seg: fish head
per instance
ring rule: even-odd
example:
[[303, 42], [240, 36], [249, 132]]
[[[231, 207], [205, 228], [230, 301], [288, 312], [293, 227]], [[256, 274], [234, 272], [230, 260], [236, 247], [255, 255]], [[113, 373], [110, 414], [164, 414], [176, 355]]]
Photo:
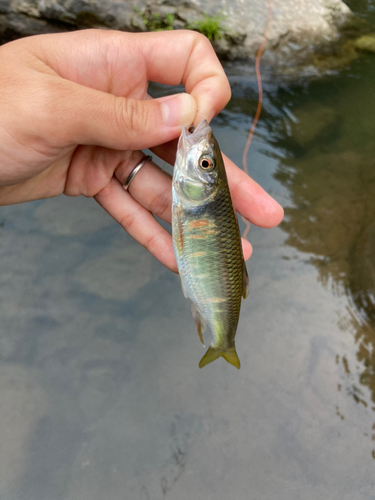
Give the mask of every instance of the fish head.
[[184, 126], [179, 140], [174, 171], [173, 182], [174, 189], [180, 201], [186, 205], [192, 205], [196, 206], [207, 202], [214, 198], [222, 183], [226, 181], [225, 170], [220, 150], [217, 142], [207, 121], [204, 120], [191, 132]]

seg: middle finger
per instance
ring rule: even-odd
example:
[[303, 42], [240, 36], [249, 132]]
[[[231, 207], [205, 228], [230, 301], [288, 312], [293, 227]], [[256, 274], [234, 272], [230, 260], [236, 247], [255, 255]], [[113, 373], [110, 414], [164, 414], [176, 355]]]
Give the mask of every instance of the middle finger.
[[[65, 195], [74, 196], [82, 195], [89, 197], [95, 196], [109, 184], [114, 176], [123, 185], [133, 170], [145, 155], [142, 151], [119, 151], [96, 146], [80, 146], [74, 154], [70, 167], [64, 191]], [[171, 177], [153, 162], [149, 161], [138, 171], [129, 188], [129, 193], [139, 204], [165, 221], [171, 223]]]

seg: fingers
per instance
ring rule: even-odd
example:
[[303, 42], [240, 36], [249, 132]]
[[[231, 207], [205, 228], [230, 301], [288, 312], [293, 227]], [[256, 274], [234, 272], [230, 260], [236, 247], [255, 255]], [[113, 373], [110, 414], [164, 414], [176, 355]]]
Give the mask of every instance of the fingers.
[[143, 246], [163, 264], [173, 272], [177, 272], [177, 266], [174, 254], [171, 235], [157, 222], [151, 213], [142, 206], [127, 192], [123, 188], [120, 182], [114, 177], [108, 186], [99, 192], [95, 197], [96, 200], [133, 238]]
[[[230, 87], [223, 69], [208, 39], [193, 31], [178, 31], [147, 33], [126, 33], [98, 30], [88, 30], [67, 34], [45, 35], [34, 37], [27, 47], [57, 75], [78, 85], [69, 89], [73, 104], [60, 111], [65, 111], [64, 121], [73, 127], [79, 113], [82, 128], [83, 122], [87, 129], [86, 135], [78, 128], [81, 143], [90, 144], [94, 143], [119, 149], [126, 147], [142, 148], [141, 141], [124, 144], [127, 127], [135, 126], [134, 140], [139, 135], [149, 138], [149, 146], [166, 142], [179, 135], [182, 124], [197, 124], [204, 118], [210, 120], [226, 105], [230, 97]], [[185, 95], [172, 104], [160, 107], [160, 99], [145, 105], [131, 101], [144, 99], [149, 80], [170, 85], [183, 84], [194, 100]], [[104, 99], [105, 93], [112, 93], [113, 99]], [[86, 93], [79, 89], [80, 86], [92, 91]], [[128, 97], [129, 102], [114, 97]], [[102, 130], [108, 126], [108, 134]]]
[[252, 246], [249, 241], [243, 238], [241, 238], [243, 254], [245, 261], [249, 259], [251, 256], [253, 252], [253, 250]]
[[[143, 246], [164, 265], [173, 272], [178, 273], [176, 260], [174, 255], [171, 235], [155, 220], [151, 213], [139, 204], [129, 193], [125, 192], [121, 184], [117, 179], [113, 178], [108, 186], [95, 196], [96, 201], [139, 243]], [[242, 239], [243, 253], [246, 261], [252, 254], [252, 246], [248, 241]]]
[[[95, 196], [96, 201], [127, 231], [127, 233], [143, 246], [164, 265], [173, 272], [178, 273], [176, 260], [174, 255], [171, 235], [158, 223], [150, 212], [140, 204], [127, 192], [123, 188], [122, 184], [114, 177], [109, 184]], [[252, 246], [248, 241], [242, 239], [243, 253], [246, 261], [252, 254]]]
[[[145, 58], [149, 80], [170, 85], [183, 84], [187, 92], [195, 98], [198, 106], [194, 126], [204, 119], [209, 121], [225, 107], [229, 100], [231, 95], [230, 85], [223, 69], [211, 45], [207, 38], [193, 31], [173, 31], [169, 32], [150, 33], [145, 45], [144, 39], [139, 37], [138, 41], [144, 44], [142, 48]], [[171, 48], [167, 54], [165, 49], [166, 45]]]
[[[276, 226], [281, 222], [284, 213], [282, 207], [257, 183], [236, 166], [230, 159], [223, 155], [233, 202], [236, 210], [253, 224], [267, 228]], [[147, 162], [131, 183], [131, 194], [136, 200], [165, 221], [170, 222], [171, 212], [171, 179], [168, 174], [151, 162]], [[133, 168], [123, 162], [115, 172], [116, 177], [123, 183]], [[164, 150], [162, 147], [154, 148], [163, 159], [172, 159], [173, 151], [169, 143]], [[245, 253], [251, 255], [252, 250], [246, 248]], [[144, 155], [138, 152], [138, 162]], [[137, 164], [134, 160], [133, 167]]]
[[252, 223], [258, 226], [266, 228], [270, 228], [279, 224], [283, 217], [284, 213], [283, 209], [276, 200], [269, 195], [263, 188], [240, 169], [228, 158], [223, 154], [229, 185], [234, 205], [237, 211]]
[[147, 249], [161, 262], [173, 272], [178, 272], [170, 234], [157, 222], [152, 213], [170, 222], [171, 216], [171, 177], [150, 161], [146, 162], [141, 168], [132, 181], [127, 192], [122, 185], [136, 166], [145, 155], [140, 151], [118, 151], [97, 147], [81, 147], [77, 151], [72, 160], [64, 193], [73, 197], [82, 194], [86, 196], [93, 196], [100, 205], [137, 241]]
[[[133, 170], [146, 155], [141, 151], [121, 151], [111, 150], [99, 147], [89, 147], [85, 146], [77, 149], [70, 166], [64, 192], [67, 196], [76, 196], [83, 195], [87, 197], [94, 197], [108, 185], [114, 175], [122, 186]], [[171, 176], [165, 172], [151, 161], [147, 161], [134, 177], [129, 187], [128, 191], [135, 200], [147, 210], [168, 222], [171, 222]]]
[[[128, 190], [134, 199], [152, 213], [156, 215], [165, 221], [171, 223], [172, 184], [171, 176], [151, 161], [147, 161], [131, 182]], [[123, 163], [117, 167], [114, 174], [119, 181], [123, 185], [127, 178], [138, 163], [145, 155], [141, 152], [137, 152], [133, 157], [135, 160], [132, 165]]]
[[[96, 201], [136, 240], [170, 270], [177, 273], [177, 266], [173, 250], [172, 239], [170, 235], [155, 219], [151, 213], [154, 213], [168, 222], [171, 220], [171, 180], [169, 176], [150, 161], [146, 163], [136, 175], [129, 188], [131, 194], [123, 189], [123, 183], [139, 161], [144, 155], [140, 152], [136, 152], [118, 166], [115, 171], [116, 178], [112, 178], [109, 184], [95, 196]], [[243, 253], [246, 261], [252, 253], [252, 246], [248, 241], [242, 239]]]
[[[60, 148], [76, 144], [95, 145], [118, 150], [140, 149], [153, 146], [170, 140], [179, 135], [182, 124], [191, 124], [196, 114], [196, 101], [187, 94], [180, 94], [152, 100], [138, 100], [130, 98], [118, 97], [71, 82], [52, 75], [44, 76], [42, 89], [35, 101], [28, 106], [26, 120], [33, 123], [33, 129], [47, 141], [51, 147]], [[35, 85], [36, 89], [41, 86]]]
[[174, 140], [168, 142], [161, 145], [156, 146], [150, 149], [152, 152], [164, 161], [171, 165], [175, 165], [177, 147], [178, 145], [178, 139], [174, 139]]
[[[227, 157], [222, 153], [223, 158], [225, 165], [232, 198], [236, 210], [248, 220], [255, 225], [266, 228], [270, 228], [278, 225], [282, 220], [284, 213], [283, 209], [276, 200], [269, 195], [261, 186], [239, 168]], [[170, 164], [174, 165], [177, 143], [177, 141], [172, 141], [166, 144], [152, 148], [153, 152]]]

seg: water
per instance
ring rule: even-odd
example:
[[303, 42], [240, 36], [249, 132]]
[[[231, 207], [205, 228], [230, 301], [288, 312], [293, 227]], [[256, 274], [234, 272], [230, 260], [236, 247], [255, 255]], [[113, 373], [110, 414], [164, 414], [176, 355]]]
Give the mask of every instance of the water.
[[[266, 85], [265, 106], [248, 158], [250, 174], [286, 207], [286, 217], [280, 228], [266, 230], [252, 226], [249, 235], [255, 253], [248, 263], [250, 294], [243, 306], [237, 337], [237, 349], [243, 366], [239, 372], [221, 359], [200, 371], [197, 364], [204, 352], [196, 335], [189, 304], [183, 297], [178, 280], [134, 242], [91, 200], [62, 198], [0, 208], [0, 401], [0, 499], [5, 500], [107, 500], [212, 499], [359, 500], [375, 498], [375, 158], [375, 56], [369, 54], [340, 73], [316, 82], [298, 82], [280, 87], [269, 81]], [[214, 131], [224, 152], [239, 164], [257, 102], [255, 83], [230, 69], [233, 98], [226, 111], [214, 120]]]

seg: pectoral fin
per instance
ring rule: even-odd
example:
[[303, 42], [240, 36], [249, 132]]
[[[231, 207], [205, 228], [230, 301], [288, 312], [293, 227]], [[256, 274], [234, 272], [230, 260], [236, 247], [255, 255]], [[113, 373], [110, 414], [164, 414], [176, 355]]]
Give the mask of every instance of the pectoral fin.
[[203, 333], [206, 327], [206, 322], [203, 316], [199, 310], [197, 308], [194, 303], [192, 303], [191, 308], [192, 313], [195, 323], [197, 330], [198, 336], [203, 346], [204, 346]]
[[187, 292], [185, 284], [183, 280], [180, 275], [180, 281], [183, 294], [185, 298], [188, 298], [188, 292]]
[[178, 206], [173, 206], [173, 211], [172, 215], [173, 223], [173, 235], [175, 246], [180, 255], [183, 249], [183, 227], [181, 219], [181, 208]]
[[243, 288], [242, 295], [244, 299], [246, 299], [248, 295], [249, 291], [249, 279], [247, 271], [245, 262], [243, 262]]

